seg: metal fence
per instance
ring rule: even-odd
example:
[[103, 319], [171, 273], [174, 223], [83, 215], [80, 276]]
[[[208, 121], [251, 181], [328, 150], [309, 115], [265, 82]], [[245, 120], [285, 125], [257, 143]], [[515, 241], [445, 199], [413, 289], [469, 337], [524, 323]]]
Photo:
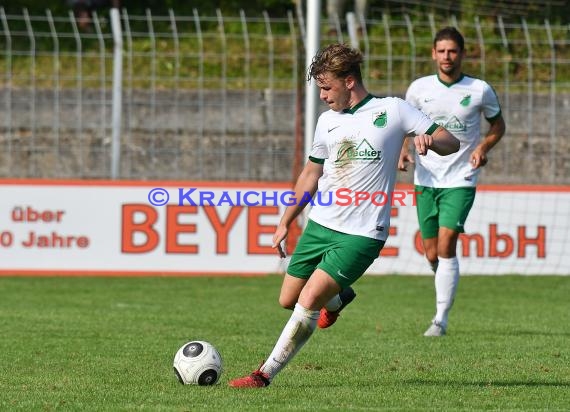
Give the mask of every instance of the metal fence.
[[[0, 177], [37, 178], [99, 178], [290, 181], [302, 160], [304, 70], [303, 21], [302, 9], [279, 18], [262, 13], [258, 16], [225, 16], [220, 10], [213, 16], [202, 16], [197, 9], [191, 16], [167, 15], [130, 15], [127, 10], [116, 11], [119, 32], [113, 32], [111, 16], [94, 14], [89, 31], [81, 31], [72, 13], [66, 16], [18, 14], [9, 16], [0, 8], [0, 107]], [[354, 43], [365, 53], [364, 80], [369, 90], [375, 94], [403, 96], [410, 80], [433, 72], [430, 50], [436, 28], [452, 23], [465, 34], [468, 56], [466, 72], [491, 82], [499, 96], [509, 132], [493, 152], [482, 181], [486, 183], [533, 183], [570, 184], [570, 156], [568, 107], [570, 103], [570, 53], [569, 26], [549, 24], [528, 24], [524, 19], [474, 18], [470, 21], [424, 16], [392, 16], [387, 13], [364, 21], [364, 31], [357, 33], [342, 20], [334, 37], [328, 35], [324, 18], [322, 44], [337, 41]]]

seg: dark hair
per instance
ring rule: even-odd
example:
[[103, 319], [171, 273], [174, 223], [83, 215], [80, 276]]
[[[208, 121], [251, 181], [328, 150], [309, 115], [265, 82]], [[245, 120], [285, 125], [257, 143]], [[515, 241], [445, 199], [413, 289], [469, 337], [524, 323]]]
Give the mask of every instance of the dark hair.
[[312, 78], [316, 80], [325, 73], [329, 72], [338, 78], [343, 78], [349, 75], [353, 75], [359, 83], [362, 83], [362, 77], [360, 65], [363, 61], [363, 57], [360, 51], [352, 48], [344, 44], [332, 44], [320, 50], [313, 59], [308, 71], [307, 79], [309, 82]]
[[455, 42], [459, 46], [460, 50], [464, 51], [464, 39], [461, 33], [454, 27], [449, 26], [442, 29], [437, 32], [434, 39], [433, 46], [435, 49], [437, 41], [446, 40], [451, 40]]

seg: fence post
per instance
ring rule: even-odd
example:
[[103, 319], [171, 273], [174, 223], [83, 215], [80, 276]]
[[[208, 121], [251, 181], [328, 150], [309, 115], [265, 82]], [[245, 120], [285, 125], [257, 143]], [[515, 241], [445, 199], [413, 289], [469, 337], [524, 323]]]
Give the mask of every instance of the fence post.
[[152, 165], [157, 162], [156, 150], [157, 138], [157, 126], [156, 121], [157, 117], [156, 112], [157, 108], [156, 97], [157, 58], [156, 34], [155, 34], [151, 8], [146, 8], [146, 17], [148, 33], [150, 44], [150, 113], [150, 123], [149, 127], [152, 132], [152, 136], [150, 148]]
[[[556, 49], [549, 20], [545, 18], [545, 27], [547, 34], [550, 50], [550, 63], [551, 67], [550, 72], [550, 108], [549, 112], [550, 116], [550, 148], [558, 148], [557, 141], [556, 107], [557, 109], [556, 100]], [[555, 182], [556, 170], [556, 150], [550, 150], [550, 174], [551, 182]]]
[[416, 76], [416, 44], [414, 35], [413, 30], [413, 25], [410, 18], [408, 14], [404, 14], [404, 16], [406, 23], [408, 35], [410, 43], [410, 61], [411, 69], [409, 81], [415, 80]]
[[533, 97], [533, 53], [531, 40], [526, 19], [522, 18], [522, 26], [528, 51], [527, 60], [527, 117], [528, 121], [527, 136], [527, 145], [528, 143], [527, 159], [529, 165], [533, 158], [532, 137], [534, 133], [533, 128], [533, 114], [534, 110]]
[[[59, 41], [51, 11], [48, 9], [46, 13], [47, 18], [53, 43], [53, 51], [52, 55], [53, 61], [53, 79], [54, 85], [53, 89], [54, 99], [54, 111], [52, 128], [55, 136], [55, 144], [53, 149], [57, 157], [60, 153], [60, 111], [61, 113], [60, 97], [59, 66], [60, 68], [59, 56], [60, 52], [59, 45]], [[57, 168], [61, 169], [62, 165], [59, 161]]]
[[350, 40], [351, 47], [359, 50], [359, 43], [357, 31], [357, 23], [356, 16], [354, 12], [347, 12], [346, 17], [347, 29]]
[[[126, 110], [127, 116], [123, 139], [126, 145], [130, 145], [132, 142], [133, 116], [134, 118], [133, 101], [133, 38], [130, 26], [129, 16], [126, 8], [122, 8], [122, 19], [124, 27], [124, 33], [126, 40], [126, 65], [127, 69], [126, 90], [125, 96], [127, 101], [126, 105], [128, 106]], [[132, 158], [131, 151], [126, 151], [127, 159], [122, 159], [123, 167], [122, 175], [131, 177]]]
[[113, 67], [113, 83], [112, 106], [112, 162], [111, 175], [112, 179], [117, 179], [119, 175], [120, 171], [121, 143], [121, 127], [122, 95], [122, 52], [123, 44], [119, 10], [116, 8], [111, 8], [110, 13], [114, 44]]
[[30, 157], [30, 162], [27, 168], [31, 168], [31, 174], [35, 176], [36, 170], [35, 164], [37, 156], [35, 155], [36, 124], [36, 46], [35, 38], [30, 18], [27, 9], [23, 9], [23, 13], [25, 21], [27, 34], [30, 41], [30, 48], [29, 52], [30, 58], [30, 87], [31, 91], [30, 102], [30, 110], [31, 136], [30, 151], [35, 154]]
[[[251, 50], [250, 41], [246, 17], [243, 8], [240, 11], [240, 16], [244, 46], [244, 72], [245, 82], [244, 80], [245, 92], [244, 103], [248, 106], [250, 105], [251, 85]], [[251, 144], [252, 140], [251, 131], [251, 115], [247, 114], [244, 117], [244, 125], [246, 138], [245, 169], [250, 171], [251, 165]]]
[[[509, 51], [509, 45], [502, 16], [498, 16], [497, 20], [505, 53], [505, 57], [503, 59], [504, 63], [503, 67], [504, 101], [502, 113], [505, 113], [505, 118], [510, 112], [510, 87], [509, 66], [511, 58]], [[511, 139], [504, 139], [504, 142], [500, 143], [503, 150], [503, 164], [507, 175], [510, 171], [510, 153]], [[504, 120], [508, 122], [508, 118]]]
[[[307, 3], [307, 33], [305, 55], [305, 71], [309, 68], [313, 59], [320, 47], [320, 14], [321, 0], [315, 0]], [[304, 158], [306, 160], [312, 149], [312, 144], [315, 127], [317, 122], [318, 108], [318, 89], [314, 81], [312, 82], [307, 82], [305, 89], [305, 111], [304, 148]]]
[[84, 147], [83, 124], [83, 80], [82, 73], [83, 69], [82, 62], [82, 44], [76, 20], [73, 11], [70, 10], [68, 14], [69, 19], [73, 32], [73, 36], [75, 40], [76, 50], [75, 54], [76, 86], [76, 93], [75, 116], [76, 126], [75, 130], [79, 138], [79, 159], [81, 174], [82, 176], [85, 170], [84, 152], [83, 147]]
[[[201, 112], [200, 118], [200, 122], [196, 129], [199, 134], [197, 141], [197, 148], [199, 155], [198, 162], [200, 177], [203, 178], [204, 168], [204, 150], [203, 139], [205, 127], [205, 97], [204, 93], [205, 85], [205, 80], [204, 37], [201, 26], [201, 21], [197, 9], [193, 8], [193, 14], [194, 22], [199, 46], [198, 67], [198, 77], [197, 82], [199, 111]], [[226, 75], [227, 67], [227, 51], [225, 34], [223, 24], [223, 20], [221, 20], [221, 12], [218, 8], [219, 17], [218, 22], [221, 33], [224, 52], [222, 68], [223, 78], [221, 85], [223, 96], [222, 100], [223, 114], [221, 121], [223, 123], [222, 136], [222, 147], [224, 151], [226, 147], [227, 97], [226, 99], [227, 89]], [[223, 172], [223, 176], [226, 177], [225, 171], [226, 169], [226, 159], [224, 158], [222, 166]]]
[[181, 129], [180, 114], [179, 104], [180, 96], [179, 97], [180, 91], [179, 92], [180, 87], [179, 83], [180, 75], [180, 44], [177, 25], [177, 21], [173, 10], [169, 8], [169, 15], [172, 34], [174, 45], [174, 56], [175, 60], [174, 71], [174, 107], [174, 123], [176, 126], [176, 130], [178, 134]]
[[[221, 148], [225, 151], [227, 143], [228, 120], [228, 73], [228, 57], [229, 53], [224, 23], [224, 19], [221, 10], [217, 8], [216, 12], [221, 45], [222, 49], [221, 76], [221, 82], [220, 86], [222, 95], [222, 105], [221, 132], [222, 139], [221, 144]], [[227, 177], [227, 169], [226, 158], [224, 155], [222, 165], [222, 176]], [[200, 151], [201, 150], [201, 145], [202, 139], [198, 139]], [[203, 60], [200, 60], [200, 67], [203, 68]], [[203, 157], [201, 151], [200, 153], [200, 162]], [[198, 23], [197, 15], [197, 11], [194, 12]], [[202, 173], [203, 167], [200, 168], [200, 173]], [[203, 87], [199, 88], [202, 92]]]
[[485, 78], [486, 70], [486, 60], [485, 47], [483, 35], [480, 23], [479, 18], [478, 16], [475, 16], [475, 26], [477, 34], [480, 51], [481, 78]]
[[[108, 125], [106, 109], [107, 109], [107, 90], [106, 53], [105, 42], [98, 16], [95, 10], [92, 15], [95, 31], [99, 47], [99, 92], [100, 100], [99, 104], [100, 108], [100, 119], [99, 124], [101, 144], [102, 148], [101, 153], [101, 157], [103, 158], [105, 144], [107, 140], [107, 131]], [[92, 104], [88, 101], [91, 99], [86, 99], [87, 104]], [[101, 171], [97, 171], [97, 173], [104, 173]], [[107, 175], [108, 172], [104, 174]]]
[[275, 57], [274, 42], [269, 15], [266, 11], [263, 11], [263, 17], [264, 17], [268, 46], [268, 58], [269, 62], [268, 73], [268, 84], [264, 91], [264, 108], [266, 127], [270, 132], [273, 132], [274, 124], [273, 114], [274, 112], [274, 96], [275, 92], [274, 87], [274, 63]]
[[393, 54], [391, 34], [389, 21], [386, 13], [383, 13], [382, 18], [384, 30], [385, 38], [385, 42], [387, 50], [387, 54], [386, 59], [387, 63], [386, 74], [387, 82], [386, 91], [387, 95], [392, 95], [392, 84], [393, 62]]
[[7, 158], [7, 167], [10, 171], [12, 167], [12, 138], [13, 140], [12, 131], [12, 87], [13, 89], [12, 80], [12, 40], [5, 12], [2, 6], [0, 8], [0, 17], [6, 41], [5, 49], [6, 69], [6, 76], [5, 80], [7, 85], [6, 90], [5, 115], [6, 113], [6, 128], [7, 150], [9, 154]]

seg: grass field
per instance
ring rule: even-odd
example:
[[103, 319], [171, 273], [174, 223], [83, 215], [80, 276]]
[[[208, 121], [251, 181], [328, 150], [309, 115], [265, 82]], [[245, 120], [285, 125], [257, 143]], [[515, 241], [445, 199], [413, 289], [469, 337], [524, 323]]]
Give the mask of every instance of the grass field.
[[[228, 277], [222, 278], [120, 278], [66, 277], [56, 278], [0, 277], [0, 410], [195, 411], [267, 411], [456, 410], [570, 410], [570, 277], [463, 277], [446, 338], [423, 338], [423, 333], [433, 313], [433, 289], [431, 277], [364, 277], [355, 286], [358, 296], [332, 329], [317, 330], [310, 341], [268, 388], [257, 390], [238, 390], [227, 387], [227, 380], [250, 372], [267, 356], [290, 313], [277, 305], [281, 277], [275, 276], [251, 278]], [[189, 339], [210, 340], [222, 353], [225, 368], [220, 384], [213, 387], [181, 386], [172, 373], [172, 358], [179, 347]]]

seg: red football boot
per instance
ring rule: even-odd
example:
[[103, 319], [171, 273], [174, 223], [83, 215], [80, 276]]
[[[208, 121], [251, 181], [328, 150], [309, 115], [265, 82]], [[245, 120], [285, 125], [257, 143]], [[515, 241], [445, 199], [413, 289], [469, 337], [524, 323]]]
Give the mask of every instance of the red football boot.
[[241, 378], [234, 379], [229, 382], [229, 386], [236, 388], [259, 388], [268, 386], [270, 384], [269, 375], [265, 374], [259, 370], [256, 370], [249, 375]]
[[341, 310], [353, 300], [356, 296], [355, 291], [350, 287], [345, 288], [339, 294], [342, 303], [340, 307], [337, 311], [329, 311], [325, 308], [321, 309], [319, 318], [317, 322], [317, 326], [322, 329], [327, 328], [333, 325], [337, 320], [340, 314]]

